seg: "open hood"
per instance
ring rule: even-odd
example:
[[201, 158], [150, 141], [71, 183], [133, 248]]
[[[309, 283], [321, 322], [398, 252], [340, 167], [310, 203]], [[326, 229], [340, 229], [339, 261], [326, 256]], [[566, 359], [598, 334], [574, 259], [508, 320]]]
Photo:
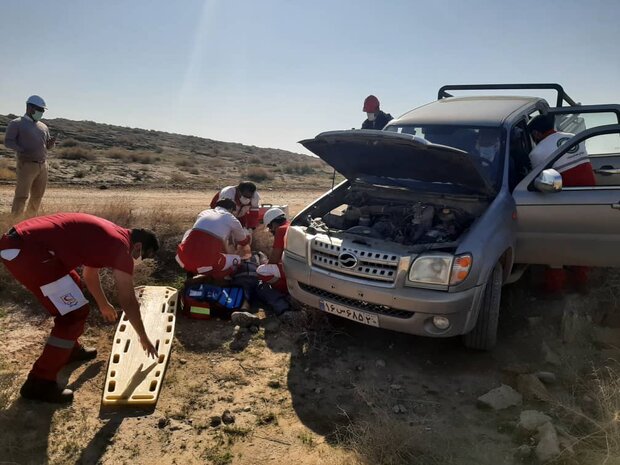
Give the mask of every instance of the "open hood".
[[471, 155], [461, 150], [446, 146], [433, 144], [421, 138], [408, 134], [402, 134], [386, 131], [360, 130], [323, 132], [313, 139], [299, 141], [303, 146], [321, 158], [348, 179], [365, 178], [405, 179], [427, 183], [448, 183], [461, 186], [480, 194], [491, 195], [496, 191]]

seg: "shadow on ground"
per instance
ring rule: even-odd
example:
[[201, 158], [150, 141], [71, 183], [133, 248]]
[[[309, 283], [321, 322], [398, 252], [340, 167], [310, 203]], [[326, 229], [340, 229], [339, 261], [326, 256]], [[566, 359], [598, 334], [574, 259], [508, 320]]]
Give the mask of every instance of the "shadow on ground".
[[[50, 435], [52, 422], [55, 415], [59, 416], [57, 421], [62, 421], [62, 414], [71, 415], [72, 405], [59, 405], [27, 400], [18, 397], [9, 408], [0, 413], [0, 430], [2, 434], [0, 441], [1, 459], [8, 462], [42, 464], [49, 462], [48, 448], [53, 439]], [[81, 386], [98, 375], [103, 366], [103, 362], [97, 362], [87, 367], [68, 387], [77, 391]], [[61, 384], [65, 383], [74, 369], [79, 365], [71, 364], [60, 373], [59, 380]], [[77, 441], [81, 440], [79, 431], [74, 433]]]

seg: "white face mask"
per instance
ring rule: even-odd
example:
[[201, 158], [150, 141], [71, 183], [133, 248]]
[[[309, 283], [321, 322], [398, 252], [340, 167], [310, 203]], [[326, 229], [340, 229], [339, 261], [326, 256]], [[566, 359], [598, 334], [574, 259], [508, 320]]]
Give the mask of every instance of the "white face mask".
[[32, 119], [35, 121], [39, 121], [42, 119], [43, 113], [42, 111], [35, 111], [32, 115]]
[[376, 117], [375, 113], [371, 113], [367, 112], [367, 117], [369, 121], [373, 121], [377, 118]]
[[240, 202], [242, 205], [246, 205], [250, 204], [251, 200], [250, 198], [245, 197], [241, 196], [243, 197], [240, 197]]

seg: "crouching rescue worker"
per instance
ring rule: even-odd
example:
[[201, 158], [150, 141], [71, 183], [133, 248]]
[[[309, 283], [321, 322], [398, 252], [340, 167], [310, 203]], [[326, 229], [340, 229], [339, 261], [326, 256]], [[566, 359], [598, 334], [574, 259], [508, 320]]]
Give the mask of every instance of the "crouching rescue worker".
[[259, 279], [270, 284], [275, 289], [287, 295], [288, 291], [282, 261], [282, 257], [284, 249], [284, 241], [286, 233], [290, 224], [286, 217], [284, 211], [279, 208], [275, 207], [266, 211], [263, 218], [263, 222], [268, 229], [274, 236], [274, 240], [271, 253], [267, 264], [262, 265], [257, 268]]
[[243, 227], [250, 229], [255, 229], [259, 223], [259, 216], [260, 196], [257, 191], [257, 187], [254, 183], [247, 181], [243, 181], [237, 186], [227, 186], [214, 196], [211, 202], [210, 206], [213, 210], [220, 199], [229, 199], [233, 201], [235, 205], [232, 211], [234, 215], [240, 222]]
[[180, 266], [189, 273], [209, 276], [215, 279], [222, 279], [232, 274], [241, 261], [241, 257], [237, 254], [229, 254], [227, 246], [231, 238], [238, 247], [248, 245], [251, 241], [251, 234], [244, 229], [239, 221], [232, 213], [237, 205], [233, 200], [225, 198], [217, 201], [215, 208], [206, 210], [200, 213], [192, 228], [186, 232], [177, 249], [176, 259]]
[[90, 306], [81, 289], [81, 280], [75, 269], [83, 265], [83, 280], [95, 300], [104, 319], [113, 323], [117, 318], [116, 310], [109, 302], [101, 286], [99, 275], [99, 268], [112, 268], [120, 303], [140, 339], [142, 346], [149, 356], [157, 357], [157, 351], [147, 335], [141, 318], [139, 304], [135, 297], [133, 279], [134, 259], [153, 257], [159, 246], [157, 238], [152, 232], [142, 229], [127, 229], [99, 217], [81, 213], [61, 213], [53, 215], [36, 217], [18, 223], [0, 238], [0, 257], [3, 264], [16, 279], [34, 294], [47, 311], [55, 318], [55, 323], [41, 356], [36, 360], [20, 393], [25, 398], [57, 403], [72, 402], [73, 392], [58, 385], [57, 374], [68, 362], [94, 359], [97, 354], [96, 348], [84, 348], [77, 339], [82, 335]]

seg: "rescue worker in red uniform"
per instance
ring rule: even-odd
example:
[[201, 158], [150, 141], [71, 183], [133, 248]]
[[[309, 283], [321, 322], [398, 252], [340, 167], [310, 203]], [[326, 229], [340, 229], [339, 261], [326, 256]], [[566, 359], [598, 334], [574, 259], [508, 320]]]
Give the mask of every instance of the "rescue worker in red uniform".
[[257, 269], [257, 274], [261, 280], [268, 283], [275, 289], [284, 294], [288, 294], [287, 284], [282, 262], [282, 257], [284, 249], [285, 236], [290, 225], [283, 210], [279, 208], [275, 207], [266, 211], [262, 220], [268, 229], [274, 236], [274, 241], [268, 264], [260, 265]]
[[20, 393], [25, 398], [57, 403], [72, 402], [73, 392], [68, 389], [62, 389], [57, 382], [57, 374], [68, 362], [89, 360], [97, 357], [96, 349], [83, 347], [77, 339], [82, 335], [90, 306], [81, 289], [82, 283], [75, 268], [83, 265], [83, 280], [96, 302], [105, 321], [114, 322], [117, 318], [116, 310], [109, 302], [102, 288], [99, 277], [99, 268], [112, 268], [120, 303], [140, 339], [141, 344], [149, 356], [157, 357], [157, 351], [145, 332], [134, 290], [133, 279], [134, 259], [153, 257], [159, 246], [157, 238], [152, 232], [142, 229], [126, 229], [102, 218], [82, 213], [61, 213], [53, 215], [36, 217], [18, 223], [0, 238], [0, 257], [3, 264], [16, 279], [34, 294], [50, 315], [55, 316], [55, 323], [41, 356], [36, 360]]
[[391, 115], [380, 110], [380, 103], [377, 97], [373, 95], [369, 95], [364, 101], [363, 110], [367, 115], [367, 119], [362, 124], [361, 129], [367, 129], [382, 130], [393, 118]]
[[[555, 120], [553, 115], [538, 115], [529, 122], [528, 129], [536, 145], [529, 155], [532, 168], [545, 162], [551, 154], [570, 139], [574, 134], [555, 131]], [[552, 168], [561, 173], [563, 186], [567, 187], [586, 186], [596, 186], [596, 181], [592, 166], [583, 141], [569, 150], [560, 158], [553, 163]], [[566, 284], [567, 277], [564, 269], [560, 266], [555, 266], [545, 269], [545, 276], [544, 291], [549, 295], [558, 295]], [[589, 267], [573, 266], [568, 268], [571, 274], [573, 286], [580, 292], [587, 292], [588, 274]]]
[[187, 231], [177, 249], [176, 259], [180, 266], [189, 273], [209, 276], [215, 279], [222, 279], [232, 274], [241, 261], [241, 257], [236, 254], [228, 254], [228, 246], [230, 238], [239, 248], [251, 243], [251, 235], [244, 229], [239, 221], [232, 213], [237, 206], [233, 200], [225, 198], [218, 200], [214, 208], [201, 212], [191, 229]]
[[230, 199], [235, 203], [235, 207], [232, 212], [239, 221], [243, 227], [254, 230], [258, 225], [259, 221], [260, 194], [258, 194], [256, 185], [248, 181], [243, 181], [237, 186], [227, 186], [214, 196], [210, 204], [210, 208], [214, 209], [219, 199]]

